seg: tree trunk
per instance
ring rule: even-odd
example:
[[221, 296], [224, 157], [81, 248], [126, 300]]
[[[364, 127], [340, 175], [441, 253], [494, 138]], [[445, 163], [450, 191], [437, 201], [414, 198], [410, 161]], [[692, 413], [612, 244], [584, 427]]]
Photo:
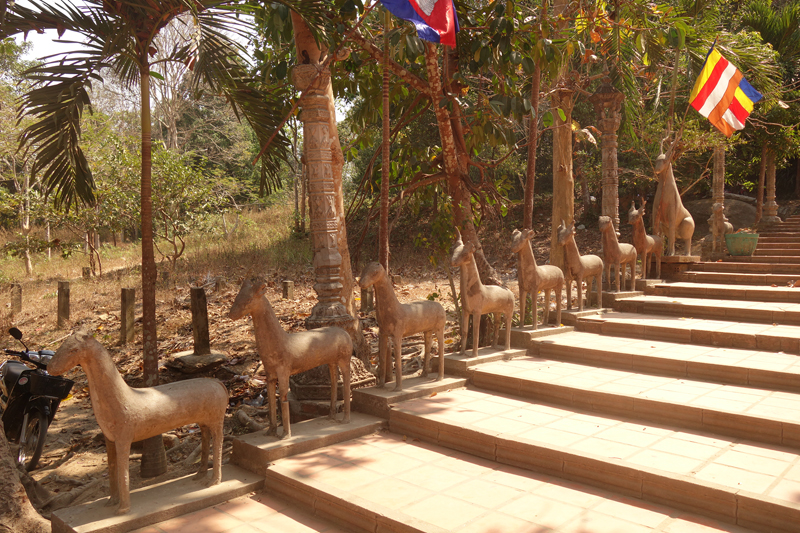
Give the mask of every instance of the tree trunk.
[[306, 221], [306, 212], [307, 200], [306, 196], [307, 186], [307, 176], [306, 167], [301, 157], [301, 199], [300, 222], [300, 226], [301, 234], [306, 234], [306, 229], [305, 225]]
[[388, 65], [390, 54], [390, 45], [388, 35], [391, 25], [391, 14], [384, 8], [384, 33], [383, 44], [384, 50], [382, 100], [383, 109], [382, 118], [382, 164], [379, 232], [379, 261], [388, 275], [389, 271], [389, 186], [391, 172], [390, 155], [390, 124], [389, 71]]
[[725, 165], [725, 147], [721, 138], [719, 144], [715, 146], [713, 154], [713, 166], [712, 189], [712, 201], [715, 203], [720, 203], [724, 204]]
[[[553, 144], [553, 198], [551, 226], [551, 242], [550, 263], [563, 269], [565, 268], [564, 247], [558, 244], [557, 229], [563, 220], [568, 225], [574, 220], [574, 180], [572, 170], [572, 123], [571, 114], [573, 106], [573, 91], [567, 87], [569, 81], [566, 65], [562, 65], [551, 99], [551, 106], [554, 117]], [[566, 0], [555, 0], [553, 7], [555, 17], [564, 16], [570, 3]], [[566, 19], [559, 18], [557, 25], [558, 33], [564, 29], [567, 23]], [[563, 110], [566, 118], [562, 121], [557, 109]]]
[[48, 242], [47, 251], [47, 257], [48, 261], [52, 259], [52, 249], [49, 243], [51, 242], [51, 227], [49, 219], [46, 223], [46, 241]]
[[[356, 356], [369, 365], [370, 347], [363, 335], [353, 292], [355, 283], [353, 275], [346, 230], [342, 178], [344, 160], [338, 134], [335, 104], [332, 86], [329, 79], [324, 91], [327, 95], [328, 117], [328, 130], [330, 145], [332, 173], [337, 226], [336, 234], [337, 248], [341, 258], [340, 272], [341, 298], [347, 312], [353, 319], [352, 323], [345, 328], [353, 339]], [[297, 58], [303, 58], [305, 53], [310, 64], [320, 65], [324, 55], [330, 51], [320, 49], [310, 30], [301, 17], [292, 11], [292, 18]], [[312, 233], [315, 227], [312, 219]]]
[[[156, 304], [155, 289], [157, 272], [154, 258], [151, 171], [152, 166], [151, 147], [150, 76], [148, 64], [145, 52], [141, 72], [141, 152], [142, 156], [141, 181], [141, 220], [142, 242], [142, 301], [143, 377], [145, 386], [150, 387], [157, 385], [159, 381], [158, 368], [158, 353], [156, 319]], [[162, 438], [159, 434], [145, 441], [142, 458], [143, 477], [154, 477], [166, 471], [166, 458]]]
[[23, 486], [20, 482], [16, 464], [6, 438], [2, 422], [0, 420], [0, 495], [0, 533], [49, 533], [51, 529], [50, 523], [37, 513], [30, 501]]
[[[587, 217], [591, 211], [591, 201], [589, 188], [588, 183], [588, 178], [586, 174], [582, 168], [577, 168], [575, 174], [579, 177], [581, 185], [581, 194], [583, 206], [583, 217]], [[579, 164], [582, 164], [582, 160]]]
[[531, 104], [531, 114], [529, 126], [526, 178], [525, 184], [524, 199], [523, 228], [529, 229], [533, 229], [533, 220], [536, 162], [536, 156], [538, 141], [538, 118], [539, 94], [541, 75], [540, 67], [536, 62], [532, 78], [531, 94], [530, 98]]
[[795, 187], [795, 197], [799, 199], [800, 199], [800, 158], [799, 156], [796, 160], [796, 164]]
[[[571, 114], [573, 105], [572, 97], [574, 92], [565, 88], [560, 88], [555, 90], [551, 97], [554, 119], [553, 142], [553, 196], [550, 263], [563, 269], [565, 265], [564, 248], [558, 244], [557, 229], [563, 220], [568, 225], [574, 220], [574, 180], [573, 175]], [[556, 108], [562, 109], [567, 119], [562, 121]]]
[[762, 218], [763, 212], [764, 190], [766, 170], [767, 148], [766, 142], [762, 146], [759, 170], [759, 177], [756, 195], [757, 204], [756, 205], [756, 218], [755, 223], [758, 224]]
[[26, 274], [28, 277], [32, 276], [33, 269], [30, 251], [30, 233], [31, 229], [30, 218], [30, 173], [25, 172], [24, 190], [25, 198], [22, 207], [21, 231], [25, 239], [25, 249], [23, 258], [25, 264]]
[[298, 141], [297, 122], [293, 120], [293, 125], [292, 129], [293, 135], [293, 140], [292, 147], [294, 162], [293, 176], [294, 200], [295, 207], [294, 211], [295, 225], [294, 224], [295, 233], [300, 233], [300, 221], [299, 198], [299, 184], [298, 182], [302, 180], [302, 168], [303, 168], [298, 155]]
[[[439, 105], [443, 92], [435, 45], [426, 41], [425, 56], [428, 80], [442, 146], [443, 160], [451, 202], [455, 226], [460, 228], [464, 240], [473, 242], [477, 247], [474, 255], [481, 279], [484, 284], [502, 285], [502, 283], [496, 272], [486, 259], [474, 225], [471, 200], [462, 182], [463, 177], [467, 173], [466, 163], [468, 159], [458, 103], [453, 102], [453, 115], [446, 108]], [[447, 67], [448, 74], [456, 70], [452, 67]], [[448, 76], [446, 80], [449, 86], [453, 82]], [[446, 56], [454, 52], [445, 52]], [[451, 55], [447, 60], [452, 61]]]

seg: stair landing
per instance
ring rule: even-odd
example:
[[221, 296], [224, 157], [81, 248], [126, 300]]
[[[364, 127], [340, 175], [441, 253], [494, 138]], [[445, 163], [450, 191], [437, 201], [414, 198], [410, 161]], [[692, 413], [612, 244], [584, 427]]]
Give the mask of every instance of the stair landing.
[[[313, 502], [313, 508], [324, 509], [348, 524], [351, 531], [395, 531], [437, 533], [532, 533], [536, 532], [591, 533], [701, 532], [745, 532], [742, 528], [614, 493], [606, 490], [479, 458], [400, 434], [380, 433], [283, 460], [268, 468], [266, 485], [285, 496]], [[435, 404], [445, 413], [452, 401], [452, 412], [458, 411], [459, 400], [446, 393], [439, 401], [409, 402], [421, 406]], [[492, 407], [503, 406], [490, 400]]]

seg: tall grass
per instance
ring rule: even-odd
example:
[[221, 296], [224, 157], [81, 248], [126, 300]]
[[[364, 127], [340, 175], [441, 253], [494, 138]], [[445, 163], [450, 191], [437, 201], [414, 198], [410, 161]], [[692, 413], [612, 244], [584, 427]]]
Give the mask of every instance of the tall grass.
[[[219, 278], [236, 285], [244, 275], [262, 275], [278, 271], [290, 276], [300, 276], [311, 273], [312, 250], [309, 235], [298, 236], [292, 233], [294, 217], [293, 206], [288, 197], [261, 209], [249, 209], [241, 213], [237, 230], [225, 236], [220, 215], [211, 218], [205, 228], [190, 235], [183, 255], [172, 272], [169, 261], [161, 261], [158, 266], [160, 281], [157, 286], [157, 301], [170, 302], [182, 294], [189, 285], [204, 284]], [[139, 269], [141, 255], [139, 243], [128, 243], [116, 247], [110, 244], [103, 244], [101, 253], [104, 276], [86, 281], [81, 278], [82, 268], [88, 265], [88, 256], [79, 252], [63, 259], [55, 250], [50, 261], [44, 253], [33, 256], [34, 271], [32, 276], [26, 276], [23, 259], [9, 256], [0, 257], [0, 324], [5, 330], [12, 323], [29, 330], [33, 327], [42, 343], [58, 339], [64, 332], [55, 331], [57, 280], [71, 279], [71, 322], [76, 325], [88, 317], [118, 313], [121, 287], [137, 288], [137, 299], [141, 294], [141, 275]], [[10, 319], [10, 283], [20, 283], [23, 288], [23, 312]], [[0, 348], [4, 345], [4, 335], [0, 334]]]
[[[250, 209], [242, 212], [236, 232], [228, 236], [224, 235], [221, 216], [211, 220], [212, 228], [204, 233], [195, 235], [187, 241], [186, 260], [178, 263], [178, 274], [196, 278], [210, 276], [231, 278], [249, 273], [255, 275], [274, 270], [287, 271], [300, 271], [311, 265], [312, 255], [310, 237], [294, 235], [293, 230], [293, 206], [287, 202], [273, 205], [263, 210]], [[231, 218], [228, 214], [229, 226]]]

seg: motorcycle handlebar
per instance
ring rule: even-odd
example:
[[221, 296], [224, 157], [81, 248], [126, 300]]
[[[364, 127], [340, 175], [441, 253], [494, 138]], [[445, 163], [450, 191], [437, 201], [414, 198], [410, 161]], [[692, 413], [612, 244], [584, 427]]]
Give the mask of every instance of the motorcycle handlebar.
[[4, 349], [4, 352], [9, 355], [13, 355], [18, 357], [24, 361], [32, 364], [41, 369], [46, 369], [48, 364], [37, 361], [31, 359], [28, 352], [24, 351], [19, 351], [8, 349]]

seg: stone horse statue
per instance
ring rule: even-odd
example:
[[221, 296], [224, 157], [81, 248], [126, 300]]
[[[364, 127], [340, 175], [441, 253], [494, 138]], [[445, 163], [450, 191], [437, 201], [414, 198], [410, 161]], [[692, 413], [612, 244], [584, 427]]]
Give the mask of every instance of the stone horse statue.
[[682, 203], [673, 172], [671, 162], [675, 144], [673, 143], [665, 154], [661, 154], [656, 158], [655, 169], [658, 180], [658, 186], [655, 198], [655, 211], [654, 232], [658, 235], [666, 235], [669, 256], [675, 255], [676, 239], [682, 239], [685, 244], [685, 255], [691, 255], [691, 241], [695, 226], [692, 216]]

